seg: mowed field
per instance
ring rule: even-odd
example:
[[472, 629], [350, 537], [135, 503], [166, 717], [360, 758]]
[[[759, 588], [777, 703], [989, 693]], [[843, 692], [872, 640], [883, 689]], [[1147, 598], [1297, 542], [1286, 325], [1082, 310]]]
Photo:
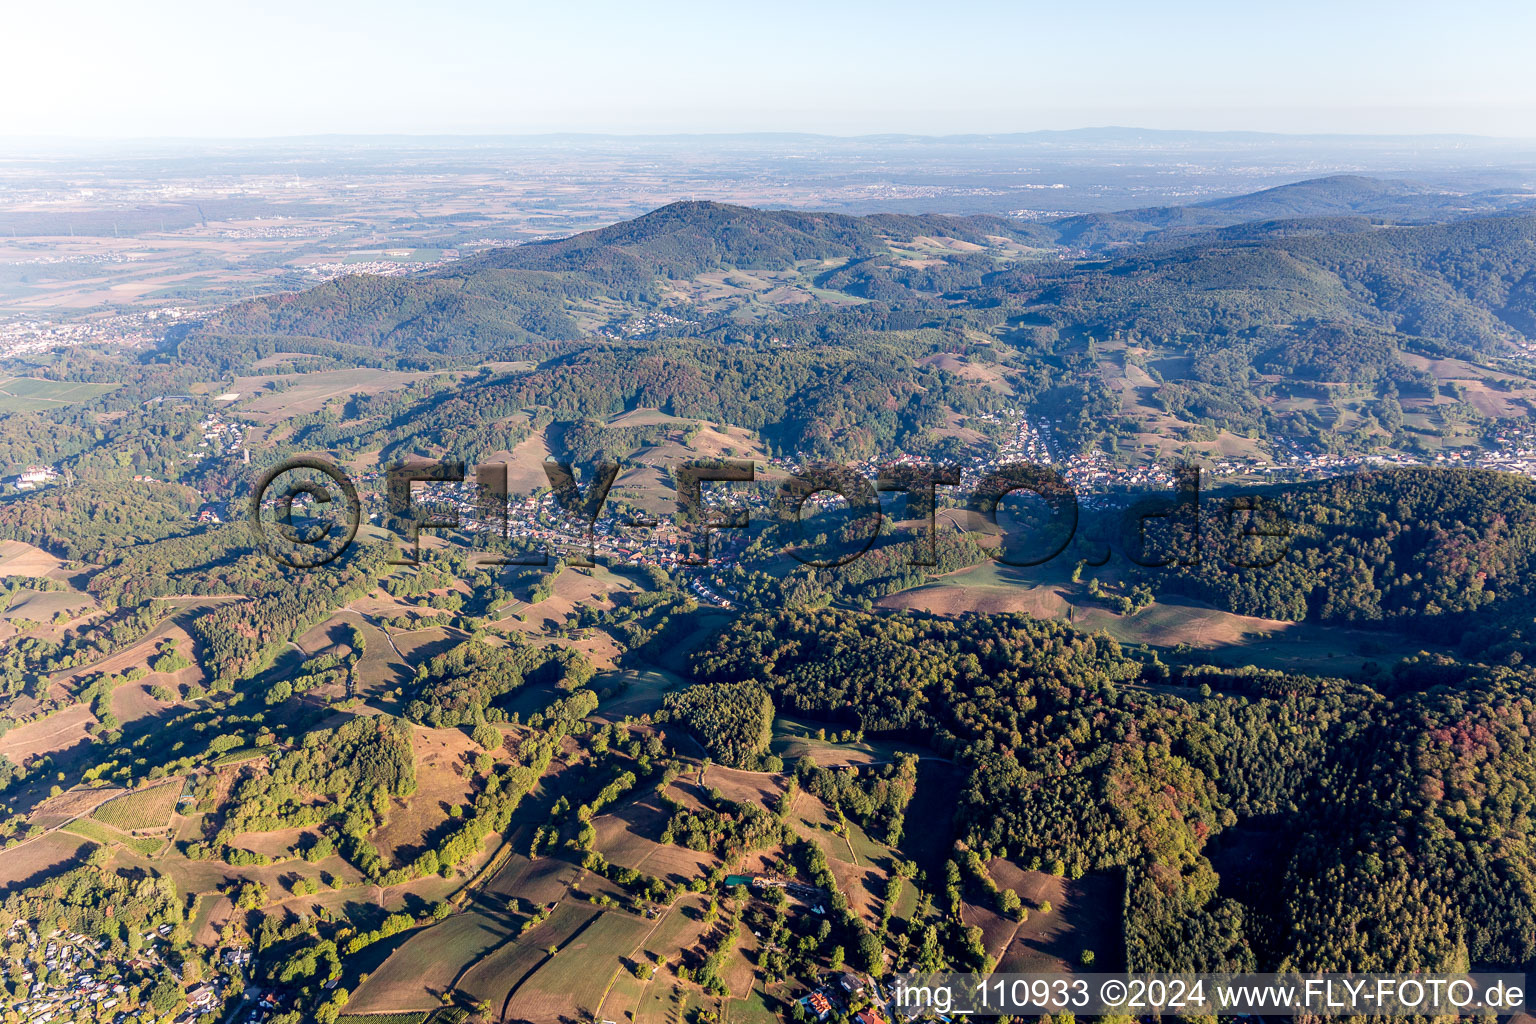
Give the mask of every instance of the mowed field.
[[688, 685], [687, 681], [677, 674], [657, 669], [628, 670], [605, 673], [595, 678], [591, 685], [598, 691], [611, 688], [616, 691], [614, 697], [603, 701], [594, 718], [606, 722], [617, 722], [628, 716], [637, 717], [653, 713], [661, 708], [665, 694]]
[[456, 979], [466, 966], [475, 963], [508, 938], [511, 933], [505, 926], [480, 913], [471, 912], [455, 915], [440, 923], [412, 934], [353, 995], [347, 1008], [353, 1013], [368, 1014], [432, 1009], [441, 1005], [441, 996], [450, 991]]
[[433, 836], [449, 822], [452, 808], [471, 803], [472, 787], [460, 770], [467, 760], [475, 758], [483, 750], [460, 730], [412, 727], [412, 744], [416, 762], [418, 786], [416, 792], [406, 799], [392, 798], [387, 814], [387, 824], [369, 837], [385, 860], [396, 867], [408, 863], [428, 848], [428, 837]]
[[506, 615], [496, 624], [529, 632], [540, 632], [563, 626], [578, 608], [589, 607], [600, 610], [608, 610], [614, 607], [613, 595], [638, 591], [638, 583], [599, 567], [585, 570], [565, 568], [556, 580], [550, 596], [535, 604], [520, 602], [506, 607]]
[[911, 745], [872, 740], [841, 742], [828, 738], [817, 738], [818, 730], [829, 736], [836, 735], [840, 727], [826, 723], [814, 723], [780, 715], [774, 718], [770, 751], [781, 758], [789, 770], [801, 757], [807, 757], [820, 766], [875, 764], [891, 762], [897, 752], [916, 752]]
[[[676, 971], [679, 961], [678, 951], [696, 947], [709, 927], [704, 922], [704, 897], [687, 894], [669, 908], [643, 939], [633, 956], [643, 956], [654, 962], [658, 956], [667, 956], [667, 963], [646, 983], [627, 970], [621, 970], [614, 976], [596, 1015], [608, 1020], [630, 1021], [634, 1024], [664, 1024], [681, 1018], [679, 1010], [688, 1000], [690, 988], [678, 981]], [[698, 998], [697, 989], [692, 989], [693, 997]]]
[[[271, 374], [237, 377], [230, 390], [241, 396], [234, 408], [266, 424], [276, 424], [293, 416], [317, 411], [330, 401], [358, 394], [375, 394], [407, 387], [414, 382], [436, 374], [442, 371], [407, 372], [365, 368], [305, 372], [301, 374]], [[267, 386], [278, 381], [287, 386], [284, 391], [270, 391]]]
[[[877, 604], [884, 608], [921, 610], [941, 615], [1019, 613], [1038, 618], [1068, 620], [1079, 630], [1104, 632], [1125, 644], [1172, 648], [1182, 644], [1218, 654], [1221, 661], [1236, 665], [1341, 674], [1357, 670], [1365, 661], [1382, 657], [1389, 638], [1381, 634], [1335, 626], [1269, 619], [1226, 612], [1198, 600], [1172, 595], [1162, 597], [1149, 607], [1129, 615], [1117, 614], [1087, 593], [1087, 584], [1057, 579], [1056, 562], [1038, 568], [1018, 569], [990, 561], [935, 579], [929, 584], [882, 598]], [[1412, 654], [1421, 648], [1396, 641], [1401, 654]], [[1105, 583], [1114, 581], [1114, 572], [1104, 571], [1099, 575]]]
[[50, 875], [82, 863], [86, 854], [93, 843], [77, 835], [54, 831], [0, 852], [0, 895], [12, 888], [35, 882], [42, 876]]
[[11, 376], [0, 379], [0, 413], [46, 410], [85, 401], [115, 389], [121, 385], [109, 383], [93, 383], [45, 380], [36, 378]]
[[888, 878], [895, 859], [894, 851], [866, 835], [854, 821], [847, 821], [847, 835], [837, 835], [835, 824], [820, 799], [802, 791], [797, 795], [788, 818], [789, 826], [803, 837], [819, 845], [826, 855], [829, 867], [841, 890], [846, 894], [851, 909], [872, 928], [878, 923]]
[[38, 804], [28, 819], [30, 824], [47, 829], [55, 828], [75, 818], [88, 815], [98, 806], [123, 794], [125, 790], [115, 787], [96, 788], [80, 787], [65, 791]]
[[194, 649], [190, 636], [178, 621], [179, 617], [195, 613], [197, 609], [210, 606], [215, 602], [200, 600], [188, 603], [175, 614], [163, 618], [143, 637], [129, 646], [104, 658], [53, 676], [50, 682], [50, 693], [56, 697], [76, 692], [84, 683], [101, 674], [120, 675], [135, 667], [148, 669], [150, 661], [155, 657], [162, 641], [170, 640], [183, 655], [194, 661], [194, 665], [173, 675], [151, 673], [143, 682], [153, 685], [157, 683], [170, 687], [204, 679], [192, 656]]
[[30, 544], [13, 540], [0, 541], [0, 577], [21, 577], [46, 578], [67, 582], [72, 573], [60, 559]]
[[[1024, 923], [1005, 922], [992, 913], [966, 908], [967, 923], [981, 925], [987, 937], [989, 952], [1000, 958], [998, 971], [1055, 973], [1080, 969], [1083, 950], [1094, 951], [1093, 971], [1113, 972], [1125, 969], [1125, 951], [1122, 925], [1123, 879], [1118, 871], [1100, 871], [1072, 880], [1025, 869], [1004, 859], [994, 859], [987, 867], [998, 887], [1015, 889], [1031, 914]], [[1048, 914], [1037, 909], [1047, 900], [1052, 906]]]
[[621, 911], [609, 911], [601, 914], [571, 937], [529, 977], [516, 988], [504, 1009], [503, 1020], [536, 1022], [592, 1019], [621, 964], [651, 930], [652, 922]]
[[0, 753], [19, 765], [24, 765], [34, 758], [44, 755], [57, 755], [89, 744], [91, 740], [90, 728], [98, 723], [88, 707], [77, 703], [44, 718], [15, 727], [0, 737]]
[[1021, 613], [1037, 618], [1065, 618], [1069, 604], [1062, 588], [1038, 581], [995, 561], [985, 561], [976, 566], [936, 578], [929, 584], [883, 597], [875, 603], [881, 608], [924, 611], [941, 615], [955, 615], [967, 612], [988, 614]]
[[653, 792], [647, 791], [644, 796], [624, 801], [610, 812], [598, 816], [591, 821], [597, 833], [595, 848], [615, 865], [634, 869], [675, 884], [685, 884], [708, 873], [719, 861], [711, 852], [690, 850], [682, 846], [657, 842], [672, 812]]
[[459, 982], [457, 989], [472, 999], [484, 1002], [492, 1008], [491, 1020], [500, 1019], [500, 1012], [511, 994], [545, 962], [550, 948], [560, 948], [585, 925], [600, 915], [592, 906], [564, 901], [552, 911], [547, 919], [519, 937], [517, 941], [500, 946], [469, 969]]
[[72, 619], [77, 618], [84, 612], [98, 606], [91, 596], [71, 591], [33, 591], [23, 590], [16, 595], [0, 617], [7, 620], [25, 619], [40, 623], [49, 623], [62, 612]]
[[[479, 464], [505, 463], [507, 467], [507, 485], [509, 494], [515, 496], [526, 496], [549, 486], [548, 476], [542, 466], [553, 454], [546, 431], [540, 430], [532, 433], [510, 450], [502, 450], [485, 453], [479, 460]], [[526, 415], [519, 414], [508, 421], [527, 420]]]

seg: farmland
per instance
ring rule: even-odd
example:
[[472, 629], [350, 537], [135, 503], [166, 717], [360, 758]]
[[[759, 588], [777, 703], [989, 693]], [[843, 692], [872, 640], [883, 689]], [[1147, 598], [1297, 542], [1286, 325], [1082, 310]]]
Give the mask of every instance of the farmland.
[[113, 390], [117, 385], [109, 384], [45, 380], [27, 377], [0, 377], [0, 413], [45, 410], [88, 400]]
[[73, 863], [93, 844], [84, 837], [62, 832], [49, 832], [39, 837], [0, 851], [0, 892], [31, 883]]
[[158, 828], [162, 828], [168, 825], [182, 791], [182, 785], [179, 779], [169, 784], [159, 785], [116, 798], [97, 808], [92, 817], [121, 831], [129, 831]]

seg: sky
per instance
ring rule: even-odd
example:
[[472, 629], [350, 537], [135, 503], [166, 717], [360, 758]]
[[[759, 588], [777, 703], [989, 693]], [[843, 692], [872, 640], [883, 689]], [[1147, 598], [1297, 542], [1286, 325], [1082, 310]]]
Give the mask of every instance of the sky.
[[746, 5], [562, 0], [558, 3], [359, 0], [148, 0], [138, 3], [60, 0], [8, 6], [0, 75], [0, 136], [129, 137], [251, 137], [306, 134], [805, 131], [832, 134], [1009, 132], [1108, 125], [1203, 130], [1370, 133], [1456, 132], [1536, 138], [1536, 69], [1528, 51], [1536, 30], [1536, 3], [1193, 2], [961, 2], [897, 0]]

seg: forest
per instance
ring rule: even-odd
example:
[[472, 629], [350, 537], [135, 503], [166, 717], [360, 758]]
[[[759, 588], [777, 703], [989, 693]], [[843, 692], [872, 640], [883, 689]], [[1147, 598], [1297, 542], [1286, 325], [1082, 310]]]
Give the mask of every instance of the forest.
[[[1530, 956], [1536, 901], [1527, 821], [1530, 719], [1536, 682], [1527, 668], [1408, 664], [1370, 681], [1307, 677], [1302, 686], [1278, 673], [1170, 666], [1153, 653], [1125, 650], [1110, 639], [1016, 616], [881, 616], [826, 611], [763, 613], [738, 620], [694, 660], [695, 672], [708, 681], [757, 683], [799, 715], [927, 745], [967, 768], [958, 811], [962, 838], [971, 849], [1036, 865], [1058, 863], [1070, 874], [1117, 868], [1127, 873], [1127, 946], [1137, 968], [1465, 969], [1468, 963], [1521, 963]], [[1227, 831], [1239, 835], [1252, 824], [1287, 833], [1274, 899], [1245, 904], [1229, 894], [1209, 856]]]

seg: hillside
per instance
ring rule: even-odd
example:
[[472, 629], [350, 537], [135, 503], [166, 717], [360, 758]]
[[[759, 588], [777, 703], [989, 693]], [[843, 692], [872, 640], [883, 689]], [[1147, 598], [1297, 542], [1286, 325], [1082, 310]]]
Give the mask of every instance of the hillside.
[[[579, 340], [599, 325], [660, 309], [701, 329], [741, 320], [742, 307], [799, 319], [833, 316], [838, 301], [870, 301], [935, 313], [997, 306], [1043, 308], [1053, 327], [1141, 329], [1162, 335], [1227, 334], [1305, 322], [1354, 323], [1488, 351], [1514, 335], [1536, 331], [1530, 274], [1536, 263], [1531, 216], [1482, 218], [1407, 227], [1374, 228], [1368, 217], [1425, 210], [1452, 200], [1412, 185], [1339, 176], [1197, 206], [1147, 210], [1022, 226], [994, 218], [848, 216], [760, 210], [709, 203], [676, 203], [630, 221], [560, 240], [498, 250], [425, 274], [400, 278], [346, 277], [301, 294], [254, 300], [213, 317], [182, 344], [182, 356], [228, 362], [285, 348], [348, 360], [396, 358], [416, 365], [508, 356], [513, 350]], [[1158, 236], [1159, 245], [1127, 251], [1108, 264], [1041, 259], [1051, 244], [1088, 247]], [[716, 304], [687, 284], [721, 271], [742, 271], [751, 280], [714, 278]], [[1196, 229], [1214, 231], [1172, 246], [1168, 239]]]
[[517, 347], [582, 338], [574, 311], [595, 302], [617, 303], [631, 309], [652, 309], [662, 303], [665, 281], [687, 281], [710, 271], [726, 269], [789, 270], [803, 263], [833, 264], [890, 255], [893, 246], [919, 239], [944, 239], [933, 246], [976, 250], [987, 244], [1025, 241], [1032, 235], [1002, 219], [892, 216], [865, 217], [756, 210], [713, 203], [674, 203], [637, 219], [561, 240], [492, 251], [431, 273], [408, 277], [348, 276], [299, 294], [265, 298], [239, 304], [211, 318], [181, 346], [182, 356], [239, 366], [279, 350], [313, 353], [353, 362], [398, 358], [413, 366], [500, 356]]
[[1245, 240], [1198, 241], [1182, 247], [1133, 252], [1107, 263], [1080, 263], [1049, 274], [1020, 268], [989, 277], [982, 292], [998, 301], [1021, 301], [1042, 311], [1052, 325], [1064, 328], [1138, 330], [1160, 335], [1232, 335], [1311, 322], [1352, 323], [1492, 353], [1508, 340], [1536, 338], [1536, 306], [1536, 216], [1469, 219], [1448, 224], [1310, 233]]
[[189, 331], [175, 350], [179, 365], [206, 375], [248, 375], [261, 360], [282, 358], [303, 371], [468, 369], [481, 389], [474, 398], [450, 399], [414, 388], [398, 399], [355, 393], [344, 417], [295, 424], [293, 440], [320, 447], [342, 444], [396, 453], [511, 449], [542, 428], [521, 417], [596, 420], [644, 409], [757, 431], [770, 451], [869, 456], [880, 450], [961, 452], [978, 441], [974, 424], [1009, 405], [1051, 416], [1066, 452], [1102, 449], [1122, 462], [1178, 451], [1253, 457], [1267, 438], [1289, 437], [1307, 451], [1427, 451], [1476, 443], [1536, 407], [1528, 354], [1536, 340], [1536, 216], [1473, 217], [1441, 223], [1385, 225], [1368, 212], [1453, 202], [1416, 186], [1339, 176], [1211, 204], [1123, 215], [1167, 230], [1099, 259], [1075, 259], [1059, 244], [1064, 223], [1019, 225], [992, 218], [845, 216], [685, 202], [571, 238], [501, 249], [411, 277], [344, 277], [304, 293], [243, 302]]
[[1052, 233], [1058, 243], [1093, 250], [1106, 251], [1153, 240], [1166, 243], [1242, 224], [1279, 221], [1361, 218], [1374, 223], [1425, 223], [1449, 221], [1474, 216], [1530, 210], [1534, 204], [1529, 196], [1500, 192], [1465, 194], [1432, 189], [1409, 182], [1382, 180], [1352, 175], [1336, 175], [1287, 184], [1253, 193], [1183, 206], [1165, 206], [1061, 218], [1042, 222], [1038, 228]]

